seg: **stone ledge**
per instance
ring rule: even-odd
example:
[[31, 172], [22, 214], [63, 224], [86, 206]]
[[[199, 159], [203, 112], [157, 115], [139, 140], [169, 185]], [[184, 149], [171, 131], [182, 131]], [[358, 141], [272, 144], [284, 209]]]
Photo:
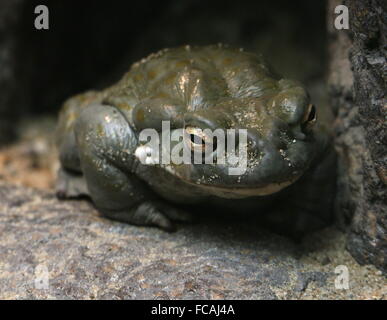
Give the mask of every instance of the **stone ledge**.
[[[358, 265], [344, 249], [345, 236], [332, 228], [313, 235], [298, 245], [285, 238], [271, 234], [250, 225], [204, 224], [182, 225], [176, 233], [169, 234], [154, 228], [137, 227], [110, 221], [101, 217], [87, 201], [58, 201], [52, 193], [17, 186], [0, 181], [0, 299], [7, 299], [299, 299], [372, 298], [381, 299], [386, 297], [385, 278], [374, 267]], [[347, 265], [350, 273], [350, 290], [334, 289], [334, 268], [341, 264]], [[47, 268], [49, 275], [49, 289], [40, 289], [35, 285], [37, 266]]]

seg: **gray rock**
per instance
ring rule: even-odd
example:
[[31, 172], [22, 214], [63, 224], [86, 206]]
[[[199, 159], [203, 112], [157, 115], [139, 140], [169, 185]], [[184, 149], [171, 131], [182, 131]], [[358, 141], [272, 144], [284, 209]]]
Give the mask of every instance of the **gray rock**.
[[[331, 38], [330, 50], [331, 56], [329, 81], [332, 99], [332, 103], [338, 114], [336, 122], [336, 145], [339, 155], [339, 169], [337, 207], [338, 217], [341, 225], [349, 229], [348, 248], [355, 258], [361, 263], [373, 263], [382, 270], [387, 271], [387, 217], [386, 210], [387, 188], [387, 171], [386, 148], [387, 142], [386, 107], [387, 101], [386, 54], [385, 47], [387, 32], [387, 7], [384, 1], [374, 0], [358, 0], [343, 2], [348, 6], [350, 15], [349, 19], [350, 25], [349, 32], [334, 29], [332, 15], [328, 20]], [[342, 2], [335, 0], [331, 0], [329, 12], [334, 12], [332, 8]]]
[[[158, 229], [137, 227], [110, 221], [100, 216], [87, 201], [58, 201], [52, 193], [19, 187], [0, 181], [0, 299], [212, 299], [280, 299], [325, 297], [332, 298], [348, 293], [335, 290], [332, 275], [336, 264], [347, 264], [355, 278], [351, 294], [363, 294], [365, 272], [371, 292], [380, 298], [385, 293], [380, 293], [381, 276], [376, 274], [374, 269], [367, 270], [357, 265], [343, 249], [343, 235], [335, 231], [328, 231], [316, 238], [307, 240], [308, 246], [293, 243], [287, 239], [268, 233], [257, 226], [225, 223], [200, 223], [189, 225], [181, 225], [176, 233], [166, 233]], [[44, 288], [45, 271], [49, 285]], [[337, 247], [332, 253], [332, 244]], [[314, 288], [312, 293], [307, 290]]]

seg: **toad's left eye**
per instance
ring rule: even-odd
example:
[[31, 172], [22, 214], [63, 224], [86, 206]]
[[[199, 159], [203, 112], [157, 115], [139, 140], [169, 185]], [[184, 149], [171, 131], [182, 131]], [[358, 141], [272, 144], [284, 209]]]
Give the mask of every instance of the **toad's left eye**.
[[205, 148], [205, 142], [199, 135], [191, 134], [190, 133], [190, 138], [191, 146], [196, 149], [199, 148], [200, 150], [204, 150]]
[[190, 149], [191, 151], [195, 152], [199, 152], [204, 154], [206, 151], [211, 152], [216, 150], [216, 140], [206, 136], [206, 135], [202, 130], [202, 129], [194, 127], [186, 127], [185, 130], [185, 140], [186, 144]]
[[316, 110], [315, 106], [311, 104], [308, 107], [308, 111], [306, 112], [301, 124], [301, 128], [304, 133], [310, 131], [316, 122], [317, 117]]

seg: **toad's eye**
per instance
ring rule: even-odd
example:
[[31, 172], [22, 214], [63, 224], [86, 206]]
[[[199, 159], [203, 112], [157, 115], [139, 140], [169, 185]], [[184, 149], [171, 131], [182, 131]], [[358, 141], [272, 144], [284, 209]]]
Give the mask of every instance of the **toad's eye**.
[[204, 154], [207, 149], [209, 152], [214, 151], [215, 151], [216, 147], [216, 143], [211, 139], [205, 135], [201, 128], [191, 127], [186, 127], [185, 130], [185, 142], [192, 152], [199, 152]]
[[192, 148], [197, 149], [202, 149], [204, 151], [203, 149], [205, 149], [205, 142], [199, 135], [191, 134], [190, 135], [190, 143], [192, 147]]
[[301, 128], [302, 132], [306, 133], [310, 131], [316, 122], [317, 117], [316, 110], [315, 106], [311, 104], [308, 106], [308, 110], [305, 114], [301, 124]]

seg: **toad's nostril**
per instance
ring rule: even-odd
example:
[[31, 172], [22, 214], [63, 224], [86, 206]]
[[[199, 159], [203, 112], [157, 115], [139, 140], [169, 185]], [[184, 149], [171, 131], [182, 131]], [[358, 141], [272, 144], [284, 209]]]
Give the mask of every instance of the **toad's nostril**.
[[292, 131], [293, 135], [296, 140], [305, 140], [306, 136], [304, 132], [302, 132], [300, 127], [294, 127]]

